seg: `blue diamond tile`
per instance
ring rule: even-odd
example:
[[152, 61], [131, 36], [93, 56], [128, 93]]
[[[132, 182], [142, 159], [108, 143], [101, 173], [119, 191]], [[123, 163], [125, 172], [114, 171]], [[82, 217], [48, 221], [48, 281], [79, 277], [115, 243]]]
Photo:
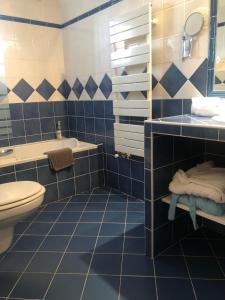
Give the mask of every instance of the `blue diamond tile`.
[[208, 61], [206, 58], [203, 62], [191, 77], [189, 80], [198, 90], [203, 96], [206, 96], [207, 84], [207, 77]]
[[[129, 92], [121, 92], [122, 97], [125, 99], [127, 99], [127, 98], [129, 94]], [[122, 76], [126, 76], [129, 74], [124, 70], [121, 75]]]
[[7, 87], [4, 83], [0, 82], [0, 97], [7, 96], [10, 91], [9, 87], [8, 89]]
[[143, 72], [143, 73], [147, 73], [147, 66], [146, 66]]
[[78, 78], [77, 78], [74, 84], [72, 89], [77, 97], [79, 100], [84, 88], [82, 84]]
[[34, 91], [34, 89], [23, 79], [21, 79], [13, 89], [13, 91], [18, 97], [24, 101], [26, 101], [31, 95]]
[[48, 100], [52, 95], [55, 91], [56, 90], [45, 78], [41, 83], [36, 90], [45, 100]]
[[143, 91], [141, 92], [146, 99], [147, 99], [147, 91]]
[[92, 77], [93, 76], [90, 76], [86, 85], [85, 88], [87, 92], [91, 99], [93, 99], [96, 92], [98, 88], [98, 87], [96, 83]]
[[156, 76], [152, 75], [152, 90], [155, 88], [158, 83], [158, 80], [154, 77]]
[[217, 84], [221, 84], [222, 82], [216, 75], [215, 78], [215, 82], [216, 86]]
[[99, 87], [106, 99], [108, 99], [112, 91], [112, 82], [108, 75], [106, 73]]
[[172, 64], [164, 75], [160, 82], [161, 84], [167, 92], [171, 97], [174, 97], [181, 88], [185, 83], [187, 80], [187, 79], [177, 67], [173, 64]]
[[68, 82], [66, 81], [68, 80], [64, 80], [60, 86], [59, 86], [58, 90], [61, 94], [62, 95], [63, 95], [67, 100], [69, 96], [71, 91], [71, 88]]

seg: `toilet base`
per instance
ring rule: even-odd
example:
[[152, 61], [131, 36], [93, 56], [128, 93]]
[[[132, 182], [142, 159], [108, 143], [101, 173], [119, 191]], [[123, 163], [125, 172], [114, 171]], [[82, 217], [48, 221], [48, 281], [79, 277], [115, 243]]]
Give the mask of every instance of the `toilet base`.
[[0, 254], [6, 251], [10, 246], [12, 244], [13, 238], [14, 227], [12, 226], [13, 227], [1, 228], [0, 229]]

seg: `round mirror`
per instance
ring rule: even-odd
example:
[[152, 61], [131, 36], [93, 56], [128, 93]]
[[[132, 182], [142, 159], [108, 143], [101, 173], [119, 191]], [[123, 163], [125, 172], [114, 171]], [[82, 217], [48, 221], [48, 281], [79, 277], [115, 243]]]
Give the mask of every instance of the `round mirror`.
[[203, 26], [204, 22], [204, 16], [200, 13], [197, 12], [193, 13], [188, 17], [186, 21], [184, 30], [185, 30], [186, 35], [192, 37], [198, 34], [201, 30]]

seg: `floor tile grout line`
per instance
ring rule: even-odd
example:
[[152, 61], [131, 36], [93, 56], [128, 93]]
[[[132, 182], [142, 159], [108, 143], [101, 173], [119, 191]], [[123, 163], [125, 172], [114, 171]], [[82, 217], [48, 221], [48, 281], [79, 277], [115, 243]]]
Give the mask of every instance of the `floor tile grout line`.
[[[112, 224], [110, 223], [117, 224], [124, 224], [139, 225], [143, 225], [143, 223], [131, 222], [127, 222], [123, 221], [125, 222], [108, 221], [104, 221], [103, 223]], [[38, 221], [33, 223], [40, 224], [50, 224], [54, 222], [55, 221]], [[78, 223], [88, 223], [94, 224], [101, 223], [97, 221], [90, 221], [86, 220], [88, 221], [83, 221]], [[59, 224], [71, 224], [76, 223], [78, 222], [70, 222], [62, 221], [60, 222], [56, 222]], [[73, 211], [73, 213], [76, 212], [74, 213], [78, 212], [82, 213], [82, 211]], [[64, 213], [67, 212], [66, 210]], [[58, 213], [57, 211], [56, 213]], [[32, 235], [31, 233], [30, 235]]]
[[120, 300], [121, 292], [122, 282], [123, 266], [124, 253], [125, 247], [126, 234], [127, 214], [128, 202], [128, 198], [127, 196], [126, 211], [125, 221], [124, 232], [123, 241], [122, 252], [121, 265], [120, 276], [119, 289], [118, 296], [118, 300]]
[[97, 245], [100, 234], [100, 233], [102, 226], [105, 215], [107, 208], [107, 207], [111, 193], [111, 188], [109, 191], [108, 197], [106, 201], [105, 210], [104, 210], [101, 222], [100, 222], [101, 224], [99, 228], [98, 232], [94, 246], [91, 258], [89, 265], [89, 267], [85, 277], [85, 279], [82, 290], [80, 298], [80, 300], [82, 300], [84, 293], [88, 277], [90, 273], [92, 263], [95, 253], [95, 252]]
[[185, 255], [183, 247], [181, 242], [179, 242], [180, 248], [182, 252], [186, 267], [190, 281], [194, 295], [195, 299], [198, 300], [197, 297], [195, 289], [191, 276], [187, 261]]
[[[60, 217], [67, 205], [67, 203], [65, 206], [59, 214], [55, 221], [52, 225], [48, 232], [44, 237], [42, 241], [36, 250], [37, 251], [30, 251], [34, 253], [28, 262], [27, 266], [25, 268], [21, 273], [19, 277], [12, 288], [10, 292], [6, 298], [6, 300], [9, 298], [15, 288], [17, 284], [20, 280], [24, 274], [25, 274], [28, 267], [32, 261], [35, 256], [38, 252], [41, 247], [46, 239], [48, 237], [51, 230], [57, 221]], [[33, 223], [43, 211], [42, 209], [39, 214], [34, 218]], [[26, 230], [31, 227], [29, 226]]]
[[[77, 228], [80, 220], [81, 220], [82, 216], [85, 211], [86, 208], [88, 204], [92, 194], [94, 190], [93, 189], [89, 195], [88, 199], [85, 204], [83, 211], [82, 211], [80, 216], [72, 233], [65, 249], [59, 262], [58, 263], [54, 273], [53, 272], [53, 276], [48, 286], [48, 287], [45, 292], [43, 299], [47, 296], [48, 292], [55, 277], [59, 268], [64, 257], [66, 253], [70, 243], [72, 239], [73, 238]], [[70, 203], [69, 201], [68, 203]], [[72, 197], [71, 198], [72, 200]]]
[[157, 278], [156, 274], [155, 259], [156, 258], [152, 259], [153, 266], [154, 280], [155, 285], [156, 297], [157, 300], [159, 299], [158, 292]]
[[211, 243], [204, 231], [203, 232], [204, 236], [205, 236], [210, 249], [212, 251], [213, 255], [213, 257], [216, 261], [220, 270], [223, 275], [223, 276], [225, 280], [225, 273], [216, 254], [212, 245], [211, 244]]
[[[150, 278], [154, 279], [156, 277], [153, 275], [142, 275], [122, 274], [122, 275], [102, 273], [92, 273], [94, 274], [89, 274], [89, 276], [94, 276], [99, 275], [99, 276], [118, 277], [118, 278], [121, 277], [142, 278]], [[215, 281], [224, 282], [225, 284], [225, 279], [221, 278], [207, 278], [197, 277], [193, 277], [191, 278], [195, 280], [210, 281]], [[168, 276], [164, 276], [160, 275], [162, 276], [156, 276], [157, 279], [167, 279], [186, 280], [190, 280], [190, 278], [188, 277], [184, 277]], [[65, 275], [86, 275], [86, 273], [74, 272], [59, 272], [56, 274]], [[51, 275], [54, 273], [48, 272], [26, 272], [26, 274], [47, 274]], [[9, 273], [14, 273], [14, 271], [10, 271], [12, 272], [6, 272]]]
[[[89, 238], [93, 237], [97, 237], [97, 235], [78, 235], [74, 234], [74, 237], [85, 237]], [[144, 237], [136, 236], [126, 236], [126, 238], [131, 239], [144, 239]], [[63, 235], [57, 234], [55, 235], [50, 235], [48, 236], [61, 237], [66, 237], [71, 236], [71, 234], [67, 235]], [[99, 237], [110, 238], [117, 238], [118, 236], [111, 235], [113, 236], [107, 235], [102, 235]], [[47, 235], [28, 234], [30, 235], [24, 235], [27, 236], [34, 236], [39, 237], [37, 236], [43, 237]], [[9, 251], [12, 252], [33, 252], [31, 251], [21, 251], [17, 250], [19, 251]], [[105, 224], [114, 224], [119, 225], [116, 223], [102, 223]], [[85, 223], [78, 223], [81, 224], [93, 224], [92, 223], [87, 223], [89, 222]], [[73, 222], [75, 223], [65, 223], [68, 224], [75, 224], [78, 222]], [[118, 224], [121, 225], [125, 225], [125, 223], [121, 223], [123, 224]], [[101, 224], [101, 222], [99, 222], [95, 224]], [[59, 224], [61, 223], [57, 223], [55, 224]], [[55, 225], [54, 223], [53, 226]]]
[[[197, 256], [185, 255], [186, 258], [211, 258], [214, 256]], [[57, 251], [52, 250], [52, 251], [43, 250], [39, 250], [38, 252], [53, 253], [62, 253], [64, 252], [55, 250]], [[145, 256], [147, 255], [143, 253], [135, 253], [125, 252], [123, 253], [129, 255]], [[123, 252], [95, 252], [100, 255], [103, 254], [120, 254]], [[182, 257], [184, 256], [179, 254], [175, 255], [161, 255], [156, 257]], [[26, 253], [35, 252], [33, 251], [23, 251], [17, 250], [15, 251], [10, 251], [10, 253]], [[78, 251], [67, 251], [67, 253], [92, 253], [92, 251], [86, 252], [87, 251], [82, 252]], [[74, 235], [74, 237], [82, 237], [93, 238], [97, 236], [78, 236]], [[99, 237], [108, 238], [116, 238], [118, 237], [112, 236], [101, 236]], [[225, 256], [221, 257], [217, 257], [225, 260]], [[125, 237], [129, 239], [131, 237]], [[66, 237], [67, 237], [71, 235], [67, 235]], [[133, 238], [137, 239], [137, 237], [135, 237]], [[58, 237], [61, 237], [59, 234]], [[144, 239], [142, 238], [141, 238], [139, 239]], [[54, 234], [53, 236], [55, 237]], [[81, 224], [80, 222], [79, 224]], [[0, 271], [1, 273], [1, 269]]]
[[[122, 254], [122, 252], [96, 252], [96, 254], [101, 255], [114, 254], [119, 255], [117, 254]], [[39, 249], [38, 253], [62, 253], [65, 251], [61, 252], [63, 251], [44, 251], [46, 250], [40, 251]], [[66, 253], [76, 253], [85, 254], [85, 253], [89, 254], [93, 252], [93, 251], [84, 252], [78, 251], [66, 251]], [[135, 253], [128, 252], [124, 252], [125, 255], [131, 255], [135, 256], [133, 255], [140, 256], [145, 256], [145, 254]], [[9, 252], [12, 253], [30, 253], [35, 251], [12, 251], [14, 252]], [[0, 270], [0, 274], [2, 272], [4, 272]], [[99, 237], [102, 238], [102, 236]], [[6, 272], [8, 271], [3, 271]], [[74, 237], [76, 237], [75, 235]], [[10, 270], [9, 272], [11, 272]]]

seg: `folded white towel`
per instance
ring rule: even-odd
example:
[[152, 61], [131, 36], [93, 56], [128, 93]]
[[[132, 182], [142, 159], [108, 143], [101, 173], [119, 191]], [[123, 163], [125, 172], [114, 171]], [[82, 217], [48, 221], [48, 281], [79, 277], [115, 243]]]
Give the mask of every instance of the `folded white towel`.
[[220, 113], [224, 111], [225, 111], [225, 101], [222, 99], [218, 97], [195, 97], [197, 98], [192, 98], [192, 104], [191, 113], [200, 116], [212, 117], [218, 115], [222, 114]]
[[218, 203], [225, 203], [225, 168], [216, 168], [213, 162], [206, 162], [195, 167], [185, 172], [183, 170], [179, 170], [174, 176], [172, 181], [169, 186], [170, 191], [176, 194], [184, 194], [198, 196], [196, 197], [208, 198]]

